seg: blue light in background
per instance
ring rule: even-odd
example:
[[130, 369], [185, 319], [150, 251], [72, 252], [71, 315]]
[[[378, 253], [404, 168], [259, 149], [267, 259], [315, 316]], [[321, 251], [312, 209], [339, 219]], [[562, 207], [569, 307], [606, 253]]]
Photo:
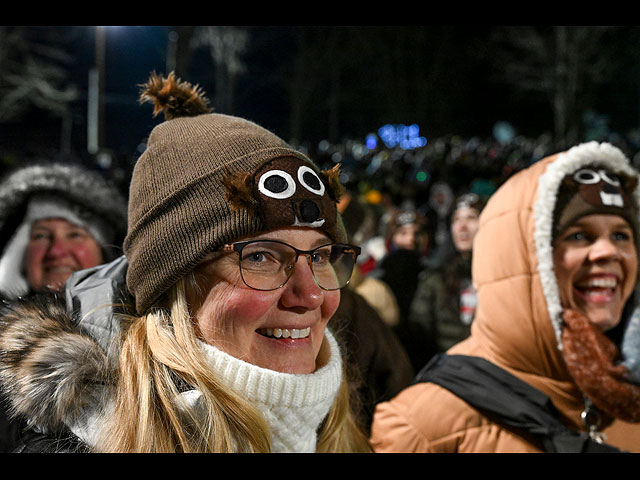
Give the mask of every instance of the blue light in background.
[[400, 124], [388, 124], [378, 128], [378, 135], [383, 142], [388, 148], [392, 148], [398, 146], [404, 150], [408, 150], [423, 147], [427, 144], [427, 139], [424, 137], [419, 135], [419, 127], [415, 124], [407, 126]]
[[377, 147], [378, 143], [377, 136], [372, 133], [366, 136], [366, 146], [369, 150], [373, 150]]

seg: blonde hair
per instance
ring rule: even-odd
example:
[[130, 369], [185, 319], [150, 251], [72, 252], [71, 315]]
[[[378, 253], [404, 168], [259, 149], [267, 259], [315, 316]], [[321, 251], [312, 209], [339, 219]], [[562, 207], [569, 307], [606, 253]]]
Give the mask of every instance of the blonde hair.
[[[96, 452], [133, 452], [140, 453], [163, 452], [205, 453], [270, 452], [270, 436], [268, 427], [259, 411], [243, 398], [223, 386], [202, 355], [194, 325], [188, 310], [185, 291], [185, 282], [194, 282], [191, 274], [177, 283], [170, 291], [168, 297], [169, 309], [155, 308], [142, 317], [129, 316], [125, 318], [126, 328], [122, 341], [114, 407], [105, 418], [96, 446]], [[346, 376], [344, 376], [336, 399], [319, 432], [317, 452], [369, 452], [370, 448], [367, 439], [358, 426], [350, 407], [350, 394]], [[207, 421], [195, 417], [188, 409], [181, 409], [176, 401], [180, 394], [180, 385], [185, 383], [201, 392]]]

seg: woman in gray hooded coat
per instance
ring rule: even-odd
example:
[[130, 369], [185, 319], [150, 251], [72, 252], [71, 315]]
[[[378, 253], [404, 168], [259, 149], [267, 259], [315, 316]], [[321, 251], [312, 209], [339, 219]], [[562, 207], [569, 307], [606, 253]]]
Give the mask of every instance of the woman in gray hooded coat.
[[[100, 174], [76, 165], [56, 163], [41, 163], [21, 167], [9, 173], [0, 184], [0, 299], [6, 302], [35, 293], [54, 292], [60, 291], [69, 277], [75, 272], [106, 263], [119, 255], [127, 226], [127, 210], [123, 195]], [[11, 452], [17, 444], [22, 426], [20, 419], [9, 420], [3, 404], [0, 410], [0, 452]]]
[[122, 194], [99, 173], [76, 165], [57, 163], [39, 163], [20, 168], [7, 175], [0, 185], [0, 295], [6, 299], [14, 299], [31, 292], [58, 291], [73, 272], [108, 262], [121, 253], [121, 246], [126, 230], [126, 203]]

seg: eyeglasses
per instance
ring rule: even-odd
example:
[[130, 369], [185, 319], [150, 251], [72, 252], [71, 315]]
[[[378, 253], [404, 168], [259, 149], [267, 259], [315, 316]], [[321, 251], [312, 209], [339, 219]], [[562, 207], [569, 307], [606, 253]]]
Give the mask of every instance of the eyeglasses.
[[324, 290], [336, 290], [345, 286], [349, 283], [357, 257], [360, 253], [360, 247], [344, 244], [331, 244], [323, 245], [311, 250], [300, 250], [286, 243], [274, 240], [254, 240], [224, 245], [222, 251], [234, 251], [238, 253], [240, 270], [244, 283], [252, 289], [266, 291], [273, 290], [283, 287], [292, 275], [300, 254], [306, 256], [316, 284]]

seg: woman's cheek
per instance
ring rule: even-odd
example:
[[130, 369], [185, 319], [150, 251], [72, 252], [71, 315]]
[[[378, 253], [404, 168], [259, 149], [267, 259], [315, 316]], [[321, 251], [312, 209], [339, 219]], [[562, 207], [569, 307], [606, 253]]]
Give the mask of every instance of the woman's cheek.
[[326, 291], [324, 294], [324, 301], [321, 308], [322, 310], [322, 315], [326, 320], [330, 319], [339, 307], [340, 299], [340, 290], [336, 290], [332, 291]]
[[102, 252], [99, 246], [97, 244], [93, 245], [86, 245], [76, 246], [73, 251], [76, 259], [80, 265], [84, 268], [90, 268], [97, 265], [101, 264], [103, 260], [102, 256]]
[[266, 315], [277, 302], [277, 296], [272, 292], [262, 292], [254, 290], [242, 289], [237, 289], [233, 294], [228, 296], [222, 307], [225, 313], [225, 317], [240, 321], [244, 320], [251, 321], [260, 319]]

